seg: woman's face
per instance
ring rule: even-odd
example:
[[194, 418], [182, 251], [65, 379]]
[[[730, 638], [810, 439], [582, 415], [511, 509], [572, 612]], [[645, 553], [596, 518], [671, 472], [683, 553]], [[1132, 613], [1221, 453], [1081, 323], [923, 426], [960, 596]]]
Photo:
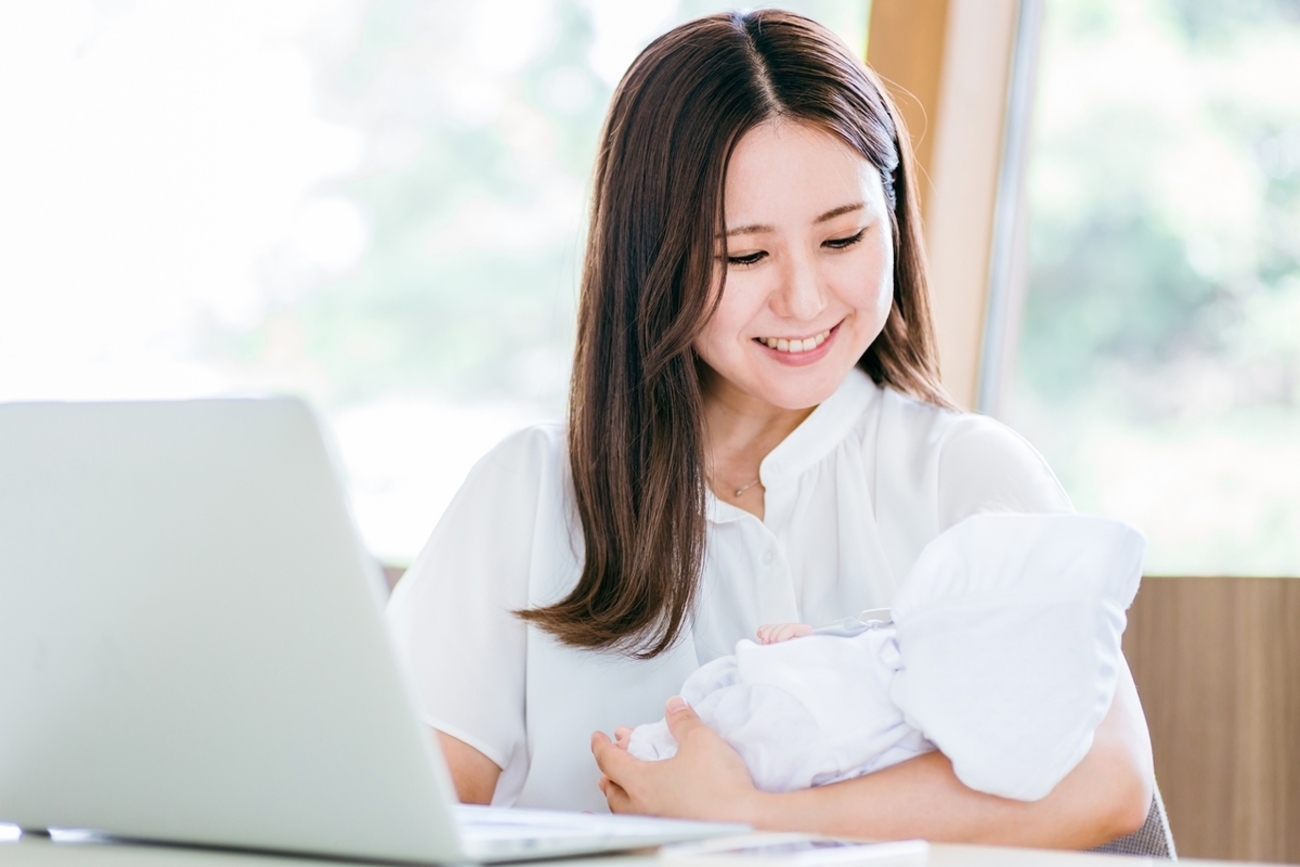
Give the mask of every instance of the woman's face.
[[770, 121], [743, 135], [733, 154], [725, 181], [726, 250], [717, 238], [716, 293], [725, 267], [726, 282], [720, 303], [693, 346], [715, 376], [706, 377], [706, 397], [752, 398], [779, 409], [798, 410], [813, 407], [831, 395], [883, 328], [892, 302], [893, 253], [888, 209], [878, 169], [839, 140], [815, 128], [787, 121]]

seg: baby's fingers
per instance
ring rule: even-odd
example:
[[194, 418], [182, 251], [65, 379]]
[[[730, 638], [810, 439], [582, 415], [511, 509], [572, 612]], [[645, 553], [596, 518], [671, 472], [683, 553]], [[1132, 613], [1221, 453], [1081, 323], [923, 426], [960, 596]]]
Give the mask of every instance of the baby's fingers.
[[803, 623], [782, 623], [780, 624], [765, 624], [759, 627], [757, 633], [760, 643], [765, 644], [770, 644], [782, 642], [797, 638], [806, 636], [812, 633], [812, 627]]

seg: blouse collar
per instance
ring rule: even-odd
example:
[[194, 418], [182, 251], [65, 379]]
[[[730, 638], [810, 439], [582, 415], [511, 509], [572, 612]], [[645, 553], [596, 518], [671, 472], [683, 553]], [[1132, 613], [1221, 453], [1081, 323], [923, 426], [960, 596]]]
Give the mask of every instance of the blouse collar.
[[[793, 480], [820, 461], [842, 443], [867, 408], [879, 393], [879, 389], [865, 372], [855, 366], [833, 394], [813, 410], [806, 419], [766, 456], [760, 465], [759, 479], [765, 489]], [[739, 519], [748, 513], [728, 503], [718, 500], [711, 490], [706, 490], [706, 517], [716, 523], [725, 523]]]

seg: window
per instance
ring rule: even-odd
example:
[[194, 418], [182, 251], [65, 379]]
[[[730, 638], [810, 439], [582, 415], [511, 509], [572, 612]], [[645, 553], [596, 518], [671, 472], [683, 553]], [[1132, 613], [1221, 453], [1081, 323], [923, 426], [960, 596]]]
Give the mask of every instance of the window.
[[1043, 35], [1034, 147], [1029, 168], [1030, 225], [1029, 286], [1008, 420], [1043, 450], [1080, 509], [1130, 520], [1149, 535], [1148, 573], [1300, 575], [1300, 86], [1300, 7], [1289, 2], [1050, 0]]

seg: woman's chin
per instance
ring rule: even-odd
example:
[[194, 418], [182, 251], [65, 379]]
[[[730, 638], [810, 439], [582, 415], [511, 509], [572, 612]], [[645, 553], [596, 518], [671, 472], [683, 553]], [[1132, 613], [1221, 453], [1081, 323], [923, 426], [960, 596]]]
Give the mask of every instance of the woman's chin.
[[750, 394], [779, 409], [795, 411], [812, 409], [833, 395], [848, 374], [848, 370], [829, 370], [815, 371], [806, 368], [793, 375], [788, 373], [780, 376], [768, 377], [746, 389]]

